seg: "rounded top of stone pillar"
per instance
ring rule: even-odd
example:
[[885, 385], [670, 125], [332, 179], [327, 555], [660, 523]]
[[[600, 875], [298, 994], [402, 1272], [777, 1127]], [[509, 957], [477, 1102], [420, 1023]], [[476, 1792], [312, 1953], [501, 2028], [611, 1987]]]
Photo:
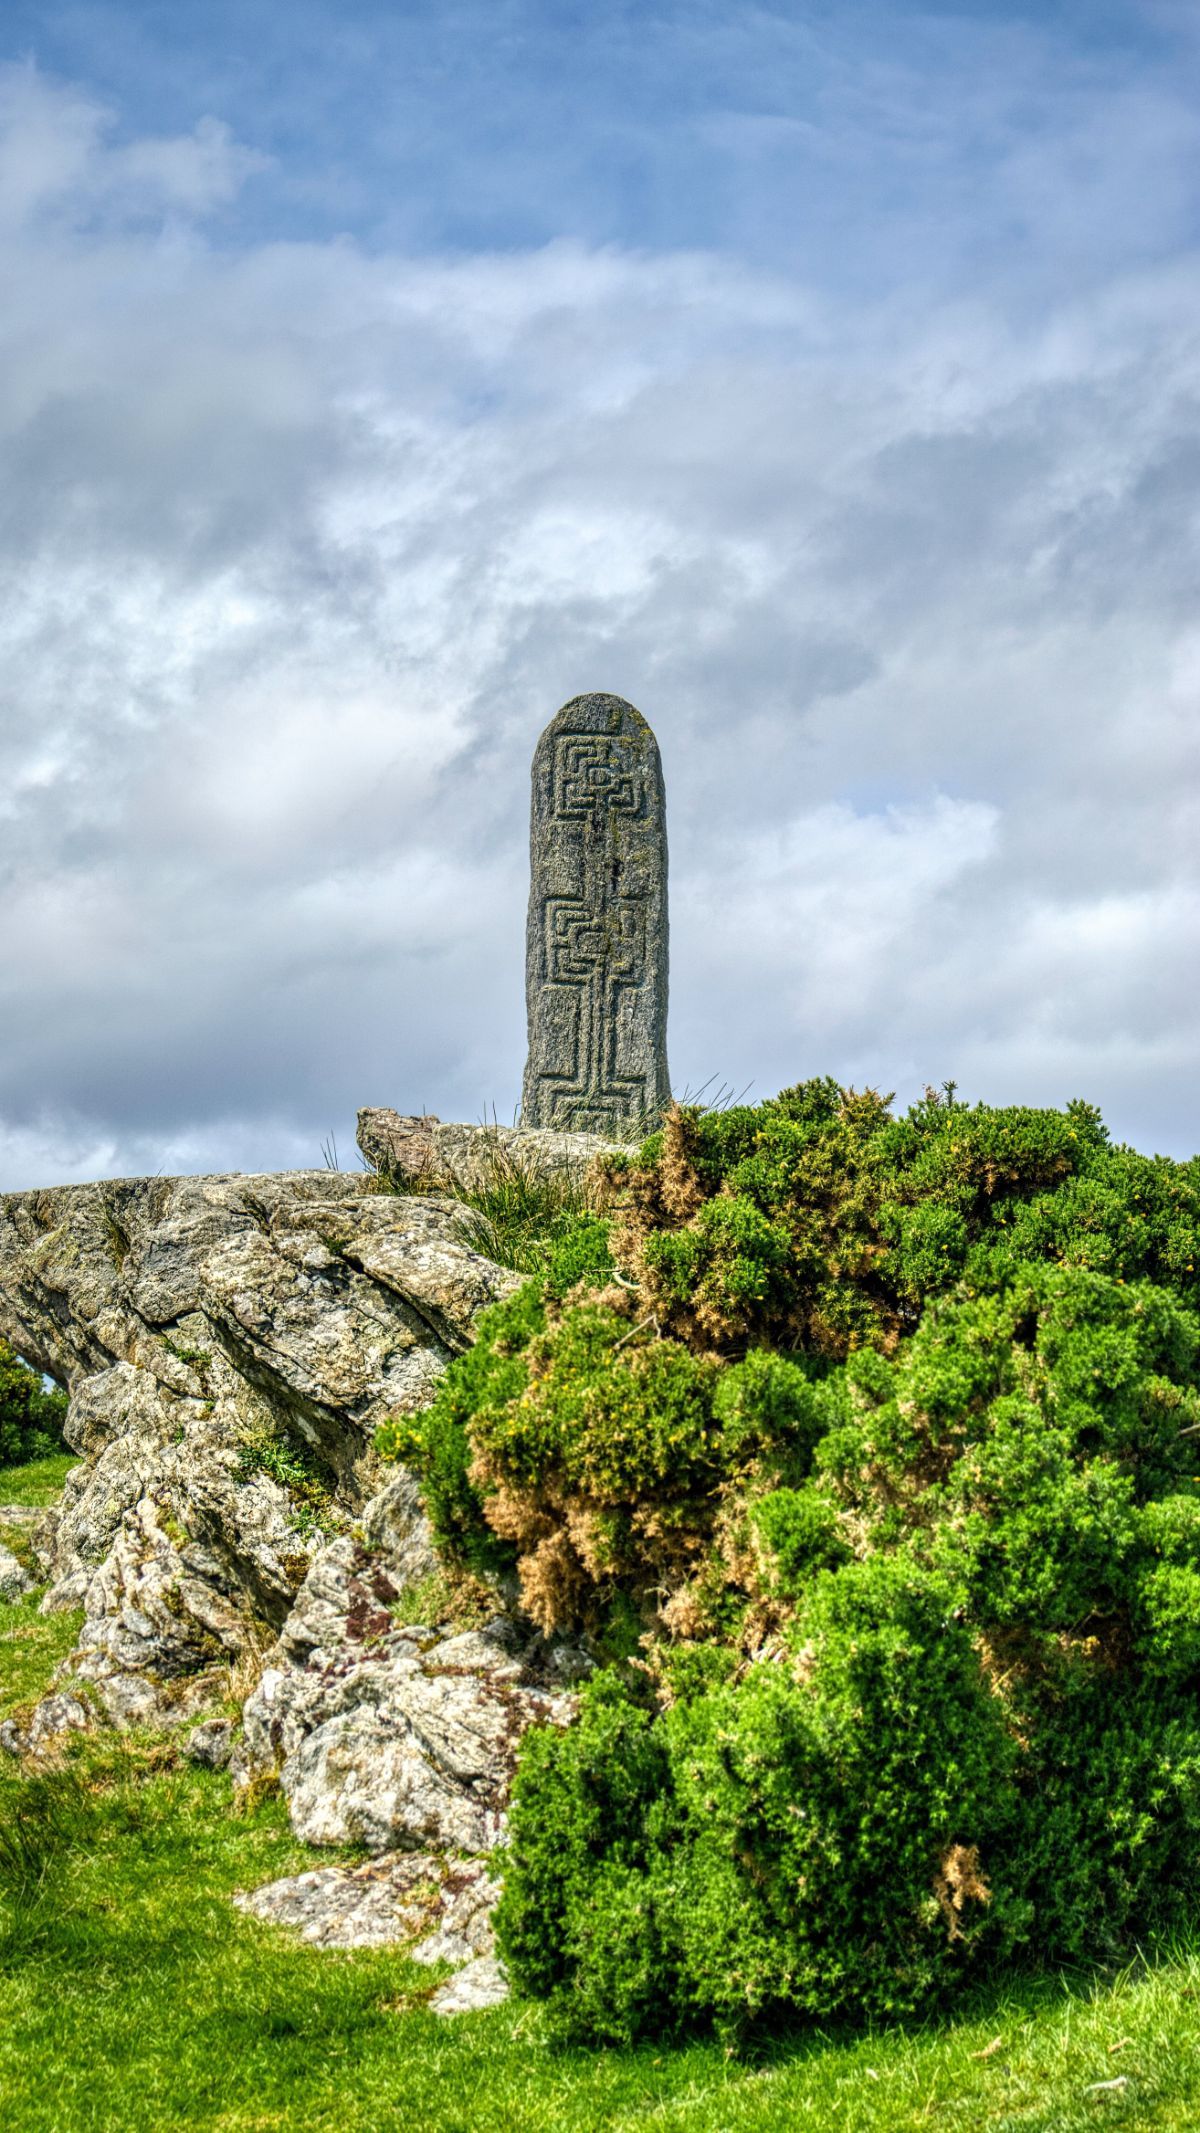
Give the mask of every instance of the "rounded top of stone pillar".
[[644, 717], [631, 703], [617, 695], [600, 692], [588, 692], [567, 701], [544, 728], [538, 746], [564, 728], [576, 733], [587, 732], [620, 735], [647, 741], [657, 750], [657, 744], [652, 730]]

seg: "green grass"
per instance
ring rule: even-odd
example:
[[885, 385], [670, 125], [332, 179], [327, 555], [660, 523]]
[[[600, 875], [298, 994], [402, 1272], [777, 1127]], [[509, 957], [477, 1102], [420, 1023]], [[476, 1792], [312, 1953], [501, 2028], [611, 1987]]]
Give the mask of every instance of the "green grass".
[[61, 1493], [66, 1475], [79, 1461], [77, 1453], [63, 1452], [20, 1465], [0, 1468], [0, 1507], [9, 1505], [33, 1507], [47, 1506], [55, 1502]]
[[[0, 1720], [14, 1716], [20, 1719], [28, 1706], [46, 1692], [51, 1673], [75, 1646], [82, 1621], [82, 1610], [41, 1617], [37, 1611], [37, 1592], [11, 1604], [0, 1603]], [[0, 1756], [0, 1777], [4, 1777], [3, 1760]]]
[[[61, 1454], [13, 1467], [0, 1467], [0, 1544], [15, 1554], [28, 1571], [36, 1570], [31, 1543], [31, 1523], [24, 1519], [7, 1520], [3, 1513], [8, 1506], [33, 1509], [51, 1505], [60, 1495], [66, 1473], [78, 1462], [74, 1454]], [[0, 1603], [0, 1638], [4, 1637], [7, 1609]], [[0, 1701], [4, 1695], [4, 1672], [0, 1668]]]
[[[337, 1856], [305, 1852], [290, 1835], [278, 1800], [236, 1816], [227, 1778], [179, 1762], [173, 1742], [109, 1736], [77, 1745], [65, 1770], [30, 1780], [0, 1756], [0, 2095], [5, 2133], [170, 2133], [186, 2127], [221, 2133], [392, 2133], [418, 2124], [424, 2133], [592, 2133], [592, 2128], [669, 2133], [903, 2133], [932, 2127], [1051, 2133], [1111, 2125], [1188, 2132], [1200, 2122], [1200, 1940], [1118, 1977], [1043, 1978], [982, 1996], [948, 2023], [873, 2034], [808, 2034], [761, 2041], [740, 2060], [710, 2042], [609, 2053], [554, 2048], [539, 2008], [518, 2005], [441, 2023], [423, 2005], [437, 1979], [388, 1952], [320, 1953], [231, 1909], [230, 1892]], [[29, 1703], [73, 1642], [78, 1616], [41, 1618], [31, 1600], [0, 1610], [0, 1716]]]
[[[951, 2127], [1017, 2128], [1059, 2133], [1100, 2125], [1192, 2128], [1200, 2108], [1200, 1956], [1187, 1951], [1140, 1974], [1094, 1984], [1043, 1981], [996, 1999], [949, 2026], [865, 2037], [783, 2039], [738, 2062], [710, 2043], [613, 2054], [554, 2049], [538, 2010], [520, 2006], [441, 2023], [421, 2004], [434, 1980], [388, 1952], [318, 1953], [231, 1911], [229, 1892], [311, 1862], [288, 1835], [279, 1805], [268, 1801], [244, 1821], [232, 1815], [227, 1780], [183, 1766], [154, 1768], [161, 1747], [86, 1748], [54, 1807], [34, 1803], [49, 1831], [6, 1882], [17, 1898], [0, 1908], [0, 2085], [6, 2126], [22, 2133], [150, 2133], [184, 2127], [371, 2133], [418, 2124], [428, 2133], [508, 2133], [508, 2128], [656, 2128], [669, 2133]], [[13, 1779], [0, 1796], [12, 1827]]]

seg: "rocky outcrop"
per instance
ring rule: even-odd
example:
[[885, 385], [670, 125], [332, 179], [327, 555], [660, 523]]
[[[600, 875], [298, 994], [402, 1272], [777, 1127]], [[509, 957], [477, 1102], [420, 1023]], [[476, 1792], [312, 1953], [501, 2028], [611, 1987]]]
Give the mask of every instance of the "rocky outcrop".
[[451, 1192], [476, 1191], [494, 1183], [508, 1167], [542, 1178], [564, 1175], [580, 1186], [597, 1154], [622, 1151], [622, 1144], [584, 1133], [548, 1129], [443, 1123], [434, 1114], [404, 1115], [385, 1108], [365, 1108], [358, 1112], [357, 1144], [370, 1168], [381, 1175]]
[[[458, 1973], [430, 1999], [434, 2012], [450, 2014], [492, 2005], [507, 1995], [507, 1984], [495, 1954], [491, 1918], [501, 1887], [488, 1861], [506, 1834], [505, 1810], [521, 1737], [531, 1724], [569, 1724], [577, 1706], [570, 1686], [590, 1664], [575, 1648], [551, 1646], [503, 1613], [477, 1628], [396, 1620], [397, 1564], [386, 1539], [372, 1545], [365, 1530], [330, 1544], [316, 1557], [243, 1715], [244, 1732], [229, 1766], [236, 1786], [246, 1789], [277, 1781], [297, 1835], [312, 1845], [360, 1845], [379, 1857], [365, 1867], [313, 1869], [235, 1899], [255, 1916], [292, 1927], [322, 1947], [401, 1945], [416, 1962], [451, 1964]], [[387, 1536], [387, 1504], [380, 1499], [363, 1525]], [[188, 1751], [209, 1760], [211, 1726], [194, 1733]]]
[[502, 1840], [504, 1809], [521, 1735], [530, 1723], [567, 1722], [575, 1707], [565, 1685], [586, 1662], [564, 1648], [550, 1648], [503, 1613], [479, 1629], [397, 1623], [390, 1609], [399, 1596], [389, 1559], [349, 1536], [326, 1548], [315, 1561], [244, 1713], [244, 1737], [232, 1764], [236, 1781], [244, 1785], [268, 1775], [278, 1778], [297, 1835], [312, 1844], [358, 1844], [375, 1853], [401, 1848], [486, 1852]]
[[[374, 1172], [129, 1181], [12, 1195], [0, 1200], [0, 1334], [70, 1390], [67, 1439], [79, 1455], [60, 1503], [29, 1535], [48, 1584], [43, 1608], [83, 1607], [78, 1647], [29, 1721], [0, 1727], [0, 1747], [23, 1756], [50, 1756], [103, 1718], [121, 1723], [190, 1722], [182, 1753], [247, 1789], [279, 1785], [297, 1835], [314, 1845], [358, 1845], [377, 1856], [364, 1867], [325, 1866], [239, 1898], [244, 1909], [330, 1947], [397, 1942], [418, 1961], [456, 1967], [429, 2002], [441, 2014], [491, 2005], [508, 1991], [493, 1945], [494, 1863], [520, 1738], [529, 1725], [569, 1723], [586, 1656], [545, 1642], [504, 1607], [476, 1627], [450, 1618], [414, 1476], [377, 1460], [372, 1437], [383, 1418], [425, 1405], [449, 1359], [469, 1345], [478, 1313], [518, 1281], [471, 1246], [462, 1208], [432, 1185], [466, 1191], [493, 1180], [505, 1160], [579, 1180], [601, 1144], [587, 1136], [454, 1127], [372, 1111], [361, 1137]], [[238, 1686], [243, 1719], [203, 1716]], [[0, 1557], [0, 1585], [24, 1574]]]
[[371, 1445], [381, 1419], [425, 1404], [449, 1357], [469, 1344], [476, 1315], [517, 1279], [467, 1246], [451, 1201], [383, 1192], [373, 1176], [319, 1171], [263, 1176], [133, 1180], [10, 1195], [0, 1200], [0, 1333], [71, 1392], [67, 1439], [80, 1455], [60, 1505], [33, 1530], [33, 1545], [50, 1583], [44, 1607], [84, 1606], [85, 1624], [70, 1669], [117, 1721], [185, 1716], [227, 1679], [230, 1664], [271, 1643], [325, 1541], [366, 1517], [403, 1578], [430, 1568], [429, 1540], [411, 1478], [398, 1475], [375, 1503], [383, 1475]]

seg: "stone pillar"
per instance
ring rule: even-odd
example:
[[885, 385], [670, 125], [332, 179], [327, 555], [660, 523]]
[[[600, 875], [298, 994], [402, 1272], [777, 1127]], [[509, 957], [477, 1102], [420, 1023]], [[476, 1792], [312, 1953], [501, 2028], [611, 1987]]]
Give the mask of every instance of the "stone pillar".
[[666, 1050], [668, 944], [665, 803], [659, 750], [648, 724], [632, 706], [616, 696], [589, 693], [569, 701], [547, 726], [535, 749], [532, 778], [531, 883], [527, 930], [526, 979], [529, 1048], [523, 1087], [522, 1124], [633, 1139], [653, 1128], [670, 1097]]

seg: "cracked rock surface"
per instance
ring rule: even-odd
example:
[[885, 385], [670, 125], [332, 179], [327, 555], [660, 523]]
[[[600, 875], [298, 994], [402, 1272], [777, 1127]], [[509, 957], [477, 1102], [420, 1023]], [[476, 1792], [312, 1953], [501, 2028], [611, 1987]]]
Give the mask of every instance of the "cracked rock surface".
[[504, 1811], [521, 1735], [531, 1723], [569, 1723], [576, 1704], [563, 1685], [573, 1668], [560, 1654], [501, 1615], [482, 1629], [446, 1633], [446, 1626], [397, 1626], [388, 1608], [398, 1591], [385, 1559], [348, 1537], [325, 1549], [314, 1563], [258, 1684], [243, 1708], [244, 1735], [231, 1769], [242, 1786], [276, 1774], [296, 1834], [311, 1845], [356, 1843], [379, 1854], [397, 1848], [487, 1852], [504, 1834]]
[[[505, 1810], [521, 1737], [530, 1724], [569, 1724], [577, 1706], [570, 1688], [591, 1665], [575, 1647], [548, 1644], [503, 1614], [479, 1628], [400, 1624], [395, 1619], [397, 1560], [363, 1533], [337, 1540], [317, 1555], [243, 1714], [244, 1731], [230, 1766], [236, 1786], [277, 1779], [296, 1835], [313, 1845], [358, 1843], [377, 1855], [364, 1866], [316, 1868], [238, 1897], [239, 1906], [328, 1948], [401, 1944], [415, 1962], [453, 1965], [456, 1973], [429, 2001], [434, 2012], [449, 2015], [494, 2005], [508, 1995], [507, 1981], [495, 1954], [492, 1917], [501, 1889], [492, 1861], [506, 1834]], [[388, 1531], [386, 1491], [363, 1526]]]
[[[84, 1607], [85, 1623], [68, 1672], [91, 1684], [102, 1708], [119, 1723], [188, 1717], [228, 1678], [228, 1665], [269, 1645], [330, 1531], [373, 1520], [369, 1544], [385, 1547], [401, 1579], [423, 1576], [432, 1566], [428, 1533], [410, 1477], [396, 1476], [384, 1491], [371, 1437], [382, 1418], [424, 1405], [451, 1355], [468, 1346], [479, 1310], [513, 1288], [517, 1278], [466, 1246], [452, 1201], [381, 1193], [370, 1176], [315, 1171], [267, 1175], [127, 1180], [12, 1194], [0, 1198], [0, 1330], [19, 1352], [70, 1390], [67, 1440], [80, 1455], [59, 1505], [34, 1527], [31, 1541], [49, 1583], [44, 1608]], [[297, 1462], [318, 1488], [317, 1506], [295, 1483]]]

